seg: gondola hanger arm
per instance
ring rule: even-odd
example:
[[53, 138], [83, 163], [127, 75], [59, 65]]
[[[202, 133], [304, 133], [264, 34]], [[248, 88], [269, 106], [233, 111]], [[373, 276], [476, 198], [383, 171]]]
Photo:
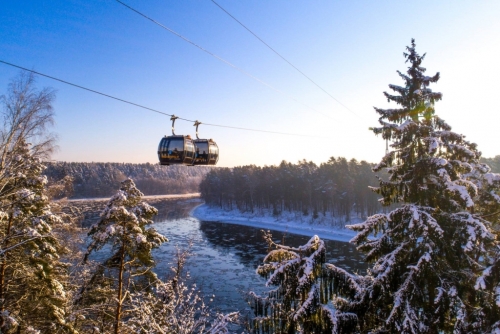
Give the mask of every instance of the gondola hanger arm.
[[201, 123], [202, 125], [202, 122], [200, 122], [197, 120], [195, 121], [193, 126], [196, 126], [196, 138], [199, 139], [198, 134], [198, 127]]
[[174, 115], [172, 115], [170, 119], [172, 122], [172, 135], [175, 135], [174, 128], [175, 120], [179, 118], [180, 117], [178, 117]]

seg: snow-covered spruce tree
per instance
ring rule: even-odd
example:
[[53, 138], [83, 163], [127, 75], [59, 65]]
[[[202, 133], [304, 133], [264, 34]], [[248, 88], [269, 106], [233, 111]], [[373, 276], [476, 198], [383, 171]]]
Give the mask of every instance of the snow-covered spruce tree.
[[373, 130], [375, 134], [381, 134], [384, 139], [392, 141], [391, 150], [373, 170], [388, 169], [389, 180], [379, 180], [381, 185], [373, 190], [382, 195], [382, 204], [400, 203], [399, 207], [388, 214], [377, 214], [368, 218], [364, 223], [349, 226], [359, 233], [352, 240], [372, 265], [368, 275], [362, 278], [349, 274], [331, 265], [330, 272], [334, 276], [335, 290], [340, 296], [335, 301], [337, 313], [352, 312], [359, 314], [359, 331], [375, 333], [479, 333], [491, 332], [494, 323], [499, 319], [498, 309], [484, 312], [482, 284], [477, 283], [484, 270], [491, 267], [497, 245], [489, 222], [475, 210], [483, 205], [475, 203], [481, 190], [470, 175], [484, 174], [488, 170], [477, 168], [480, 155], [475, 144], [466, 141], [463, 135], [452, 132], [450, 126], [435, 114], [434, 103], [442, 98], [441, 93], [433, 92], [428, 86], [438, 81], [440, 75], [426, 76], [421, 64], [424, 58], [416, 52], [414, 39], [404, 55], [410, 66], [406, 74], [398, 72], [404, 82], [404, 86], [389, 85], [396, 95], [384, 93], [388, 100], [399, 105], [396, 109], [375, 109], [381, 116], [379, 120], [382, 126]]
[[253, 292], [249, 292], [249, 302], [255, 314], [251, 324], [252, 331], [256, 333], [350, 333], [357, 327], [356, 315], [347, 313], [337, 314], [329, 303], [333, 296], [332, 276], [328, 274], [329, 270], [325, 266], [325, 249], [324, 242], [316, 236], [312, 237], [307, 244], [297, 247], [291, 247], [276, 243], [272, 240], [272, 235], [268, 232], [263, 235], [271, 249], [264, 260], [264, 264], [258, 267], [257, 273], [267, 278], [267, 286], [276, 286], [264, 296], [259, 296]]
[[168, 240], [153, 228], [147, 228], [147, 224], [153, 224], [152, 217], [158, 213], [155, 208], [141, 201], [143, 194], [136, 188], [134, 183], [130, 178], [121, 183], [121, 188], [109, 201], [101, 214], [100, 221], [91, 228], [88, 234], [92, 239], [84, 259], [84, 263], [90, 254], [107, 246], [111, 248], [106, 250], [110, 255], [100, 265], [87, 284], [82, 288], [81, 296], [77, 302], [84, 308], [93, 309], [82, 325], [96, 327], [102, 332], [112, 332], [116, 334], [126, 330], [122, 328], [123, 316], [134, 316], [127, 313], [127, 304], [130, 300], [130, 293], [149, 286], [157, 280], [156, 276], [151, 270], [154, 266], [154, 261], [151, 254], [152, 250]]
[[62, 329], [73, 330], [66, 323], [65, 316], [66, 300], [67, 266], [58, 259], [66, 252], [52, 231], [53, 227], [62, 224], [61, 217], [52, 213], [48, 199], [45, 193], [46, 177], [42, 176], [43, 166], [40, 159], [32, 155], [28, 144], [20, 145], [3, 157], [12, 160], [8, 163], [12, 170], [6, 171], [5, 176], [15, 170], [15, 175], [9, 175], [9, 181], [2, 189], [0, 217], [0, 289], [1, 331], [7, 333], [11, 330], [22, 332], [30, 327], [47, 333]]

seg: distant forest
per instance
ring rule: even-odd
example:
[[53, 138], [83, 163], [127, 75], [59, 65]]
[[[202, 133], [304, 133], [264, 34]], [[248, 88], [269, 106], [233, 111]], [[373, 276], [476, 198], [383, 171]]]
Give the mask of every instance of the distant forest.
[[51, 184], [61, 183], [61, 193], [58, 197], [69, 196], [73, 198], [106, 197], [113, 195], [120, 186], [120, 182], [127, 178], [133, 179], [137, 187], [146, 195], [180, 194], [185, 193], [198, 192], [200, 183], [204, 175], [210, 171], [211, 167], [163, 166], [147, 163], [142, 164], [122, 163], [102, 163], [48, 162], [44, 173]]
[[240, 167], [212, 169], [205, 177], [200, 185], [201, 195], [207, 204], [225, 209], [236, 209], [249, 212], [262, 208], [272, 210], [273, 215], [279, 215], [282, 211], [301, 212], [305, 215], [312, 214], [313, 218], [329, 214], [335, 217], [343, 217], [348, 222], [352, 213], [362, 217], [366, 217], [380, 211], [382, 206], [378, 203], [378, 196], [370, 190], [368, 186], [378, 186], [378, 182], [372, 170], [372, 164], [366, 162], [332, 157], [329, 161], [318, 166], [312, 162], [302, 161], [296, 164], [289, 163], [284, 161], [278, 166], [272, 166], [258, 167], [253, 165]]
[[[120, 182], [127, 178], [132, 178], [140, 190], [146, 195], [183, 194], [201, 191], [203, 197], [208, 204], [228, 208], [237, 208], [243, 211], [251, 211], [257, 208], [272, 208], [276, 214], [284, 210], [320, 213], [332, 212], [336, 215], [346, 215], [350, 208], [362, 216], [369, 215], [380, 210], [376, 195], [369, 190], [368, 186], [379, 186], [375, 176], [371, 169], [372, 165], [364, 161], [359, 162], [355, 160], [348, 161], [344, 158], [332, 159], [318, 166], [311, 162], [302, 161], [297, 164], [283, 162], [278, 166], [258, 167], [254, 165], [230, 168], [171, 166], [161, 166], [156, 164], [104, 163], [48, 162], [44, 173], [51, 184], [61, 184], [61, 197], [68, 196], [72, 198], [109, 197], [119, 188]], [[481, 158], [481, 162], [487, 163], [495, 173], [500, 173], [500, 154], [492, 158]]]
[[[371, 169], [373, 165], [365, 161], [359, 162], [355, 159], [348, 161], [343, 157], [336, 158], [332, 157], [329, 161], [318, 166], [312, 162], [302, 161], [296, 164], [283, 161], [279, 166], [271, 166], [259, 167], [253, 165], [230, 168], [216, 168], [210, 170], [200, 185], [201, 196], [208, 205], [215, 206], [228, 210], [237, 209], [243, 212], [253, 212], [257, 209], [271, 209], [274, 215], [278, 215], [285, 211], [298, 211], [306, 215], [312, 213], [313, 218], [328, 214], [349, 221], [352, 214], [362, 217], [366, 217], [382, 210], [382, 206], [378, 202], [378, 195], [371, 191], [369, 187], [375, 187], [379, 186], [376, 175]], [[482, 158], [481, 162], [488, 164], [494, 173], [500, 173], [500, 155], [493, 158]], [[387, 175], [380, 174], [386, 180]]]
[[491, 172], [496, 173], [500, 173], [500, 155], [498, 155], [492, 158], [481, 158], [481, 162], [489, 165], [491, 169]]

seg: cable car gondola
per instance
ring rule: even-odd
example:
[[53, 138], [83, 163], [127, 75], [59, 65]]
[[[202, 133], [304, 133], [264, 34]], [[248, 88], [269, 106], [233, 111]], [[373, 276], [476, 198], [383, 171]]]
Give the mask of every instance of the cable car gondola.
[[160, 142], [158, 148], [158, 156], [160, 165], [193, 165], [195, 157], [195, 144], [189, 135], [185, 136], [181, 135], [175, 135], [174, 130], [174, 125], [175, 121], [178, 117], [174, 115], [171, 116], [172, 124], [172, 136], [165, 136]]
[[218, 161], [219, 157], [219, 149], [216, 143], [211, 139], [198, 139], [198, 126], [202, 123], [198, 121], [195, 121], [196, 131], [196, 138], [194, 142], [196, 149], [195, 159], [194, 160], [193, 165], [216, 165]]

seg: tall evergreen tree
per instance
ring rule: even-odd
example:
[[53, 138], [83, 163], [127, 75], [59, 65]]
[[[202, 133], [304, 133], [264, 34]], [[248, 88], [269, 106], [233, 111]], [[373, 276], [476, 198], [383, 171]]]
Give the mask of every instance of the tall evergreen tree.
[[42, 174], [44, 167], [40, 160], [31, 154], [28, 144], [16, 146], [16, 150], [4, 156], [12, 161], [9, 164], [15, 173], [2, 190], [6, 195], [1, 199], [0, 228], [1, 251], [0, 256], [0, 291], [1, 331], [6, 333], [14, 329], [19, 332], [32, 328], [44, 332], [52, 332], [59, 328], [71, 329], [66, 324], [65, 313], [66, 301], [67, 266], [58, 259], [66, 252], [51, 229], [63, 223], [61, 217], [52, 213], [48, 198], [45, 194], [46, 178]]
[[482, 307], [483, 295], [477, 283], [483, 272], [493, 264], [495, 251], [497, 246], [490, 222], [476, 212], [478, 195], [481, 190], [469, 175], [488, 172], [478, 166], [480, 154], [475, 144], [466, 141], [464, 136], [451, 131], [451, 127], [435, 114], [434, 103], [442, 99], [442, 94], [430, 90], [429, 85], [439, 80], [439, 73], [428, 77], [422, 64], [425, 55], [418, 55], [413, 40], [404, 55], [410, 66], [406, 73], [398, 72], [404, 82], [404, 86], [388, 85], [396, 94], [384, 93], [389, 102], [394, 102], [400, 106], [394, 109], [374, 108], [380, 115], [380, 127], [373, 129], [374, 133], [392, 141], [391, 149], [373, 171], [388, 170], [389, 180], [379, 180], [381, 185], [373, 190], [380, 194], [384, 205], [399, 204], [398, 208], [387, 214], [377, 214], [368, 218], [364, 223], [350, 226], [359, 234], [352, 240], [372, 264], [369, 274], [362, 279], [366, 284], [360, 289], [360, 279], [332, 266], [337, 292], [343, 297], [336, 300], [337, 312], [355, 312], [360, 316], [359, 323], [361, 332], [384, 333], [481, 333], [491, 331], [493, 325], [499, 318], [498, 309], [485, 313]]
[[90, 315], [89, 319], [93, 325], [105, 332], [120, 333], [124, 315], [128, 312], [125, 306], [130, 299], [130, 293], [142, 286], [149, 286], [156, 281], [156, 276], [151, 270], [155, 264], [151, 253], [152, 249], [159, 247], [167, 239], [153, 228], [147, 228], [147, 224], [153, 224], [152, 217], [157, 214], [157, 210], [141, 200], [143, 194], [136, 188], [134, 183], [130, 178], [122, 182], [120, 190], [110, 199], [102, 213], [100, 221], [91, 228], [88, 234], [92, 240], [88, 248], [84, 261], [86, 261], [91, 253], [99, 250], [106, 246], [110, 247], [110, 255], [98, 268], [87, 285], [82, 288], [81, 297], [77, 302], [86, 307], [94, 307], [95, 313]]

